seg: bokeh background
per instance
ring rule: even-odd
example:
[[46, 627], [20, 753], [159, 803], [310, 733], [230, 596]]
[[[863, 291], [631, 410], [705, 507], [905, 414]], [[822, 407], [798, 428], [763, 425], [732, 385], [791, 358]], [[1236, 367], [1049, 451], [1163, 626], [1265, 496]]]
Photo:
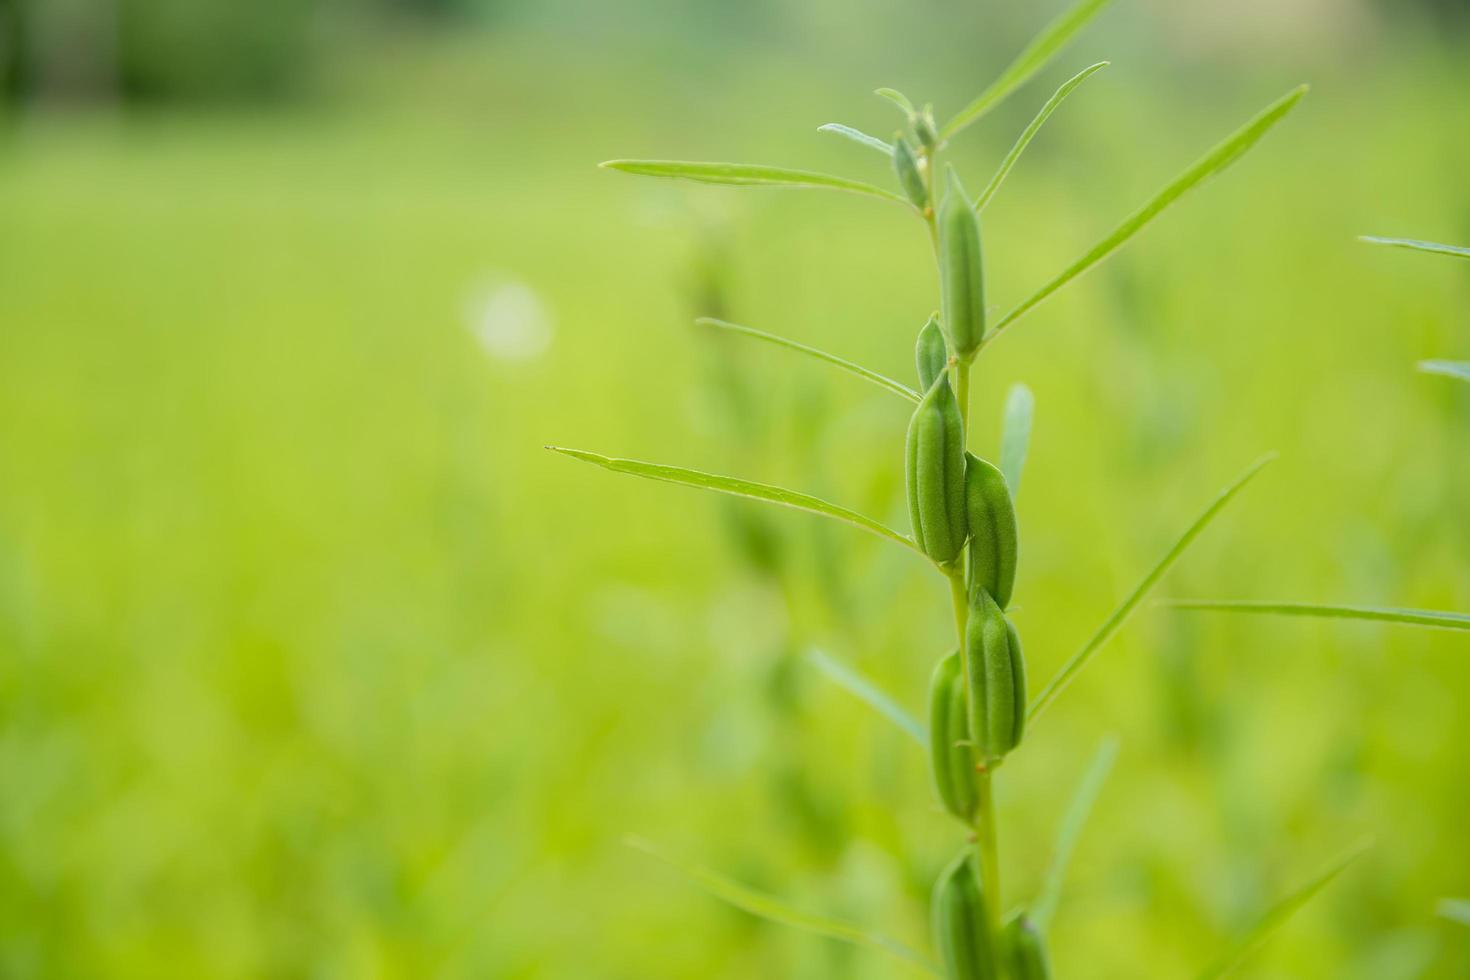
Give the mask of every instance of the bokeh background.
[[[928, 787], [923, 753], [809, 665], [813, 646], [849, 659], [915, 710], [950, 634], [944, 590], [913, 558], [838, 525], [603, 473], [542, 451], [547, 442], [700, 467], [814, 490], [903, 527], [900, 402], [780, 353], [700, 335], [691, 318], [711, 312], [823, 346], [903, 378], [936, 288], [922, 229], [899, 211], [857, 197], [657, 184], [595, 169], [621, 155], [772, 162], [885, 180], [880, 158], [814, 129], [834, 119], [886, 134], [899, 120], [870, 90], [891, 84], [951, 112], [977, 92], [1061, 5], [935, 0], [3, 0], [0, 11], [0, 974], [6, 977], [880, 978], [916, 975], [879, 955], [784, 931], [722, 906], [623, 841], [631, 833], [817, 911], [925, 944], [928, 883], [959, 842]], [[1036, 432], [1020, 499], [1024, 552], [1016, 612], [1037, 684], [1060, 665], [1216, 490], [1267, 449], [1283, 455], [1167, 578], [1160, 595], [1358, 601], [1470, 610], [1470, 388], [1413, 371], [1417, 358], [1470, 355], [1470, 275], [1451, 261], [1358, 245], [1361, 232], [1470, 242], [1470, 20], [1462, 0], [1251, 0], [1232, 3], [1120, 0], [1050, 70], [957, 143], [955, 158], [976, 186], [1056, 83], [1095, 59], [1114, 60], [1054, 117], [987, 214], [990, 283], [998, 306], [1025, 296], [1223, 134], [1300, 80], [1313, 94], [1260, 148], [988, 350], [977, 371], [975, 447], [994, 451], [1005, 387], [1022, 379], [1038, 394]], [[1176, 978], [1203, 968], [1273, 900], [1365, 836], [1375, 847], [1248, 964], [1250, 977], [1445, 978], [1470, 976], [1470, 930], [1434, 915], [1441, 897], [1470, 894], [1470, 649], [1457, 635], [1360, 625], [1186, 616], [1149, 605], [1044, 719], [1000, 780], [1007, 898], [1034, 890], [1065, 800], [1102, 737], [1118, 734], [1122, 753], [1078, 853], [1052, 938], [1059, 977]]]

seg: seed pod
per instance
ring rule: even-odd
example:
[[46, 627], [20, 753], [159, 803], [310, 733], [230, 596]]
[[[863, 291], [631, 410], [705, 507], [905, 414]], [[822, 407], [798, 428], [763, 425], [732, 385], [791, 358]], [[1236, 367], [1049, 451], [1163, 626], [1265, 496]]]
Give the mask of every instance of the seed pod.
[[962, 658], [957, 650], [941, 661], [932, 675], [930, 693], [930, 721], [931, 760], [934, 782], [941, 801], [951, 814], [968, 824], [973, 823], [977, 805], [975, 755], [971, 745], [965, 699], [965, 683]]
[[1024, 912], [1020, 912], [1010, 919], [1004, 927], [1001, 943], [1002, 953], [1010, 980], [1049, 980], [1051, 975], [1045, 949], [1044, 939]]
[[971, 593], [966, 631], [966, 644], [970, 662], [970, 730], [980, 759], [988, 765], [998, 761], [1019, 744], [1024, 730], [1026, 702], [1024, 662], [1018, 635], [993, 598], [982, 588]]
[[943, 324], [953, 348], [964, 361], [971, 358], [985, 337], [986, 321], [980, 221], [971, 202], [966, 196], [954, 170], [951, 166], [948, 170], [948, 187], [939, 216], [940, 254]]
[[931, 152], [937, 148], [939, 140], [932, 109], [932, 105], [926, 105], [922, 112], [915, 114], [913, 118], [914, 131], [922, 145]]
[[936, 884], [932, 901], [932, 915], [935, 944], [940, 953], [948, 980], [996, 980], [993, 943], [987, 919], [985, 901], [973, 857], [967, 852], [959, 855], [944, 871]]
[[921, 173], [919, 162], [912, 147], [906, 138], [899, 134], [895, 140], [893, 159], [893, 165], [904, 193], [915, 206], [922, 210], [928, 206], [928, 191]]
[[940, 375], [945, 371], [948, 357], [946, 343], [939, 325], [938, 313], [931, 316], [919, 333], [916, 348], [916, 360], [921, 391], [927, 392]]
[[1008, 607], [1012, 595], [1018, 557], [1018, 532], [1014, 505], [1009, 488], [1001, 471], [990, 463], [967, 452], [966, 466], [967, 526], [970, 534], [969, 555], [969, 584], [972, 594], [976, 588], [983, 588], [1002, 610]]
[[947, 374], [942, 373], [920, 402], [911, 419], [906, 438], [906, 481], [913, 535], [921, 550], [933, 560], [940, 563], [952, 561], [959, 553], [967, 535], [964, 478], [964, 427], [957, 401], [949, 384]]

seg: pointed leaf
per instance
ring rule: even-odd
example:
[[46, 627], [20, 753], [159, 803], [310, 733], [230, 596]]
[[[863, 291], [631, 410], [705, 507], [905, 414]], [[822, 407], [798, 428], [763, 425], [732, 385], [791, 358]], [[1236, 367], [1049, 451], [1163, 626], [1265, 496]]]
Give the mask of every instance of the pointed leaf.
[[1072, 92], [1090, 77], [1111, 63], [1104, 61], [1091, 66], [1074, 76], [1060, 87], [1046, 103], [1022, 133], [1005, 157], [988, 185], [976, 200], [975, 207], [977, 211], [982, 211], [994, 195], [1021, 155], [1050, 116]]
[[620, 473], [754, 499], [815, 513], [846, 522], [913, 549], [918, 550], [912, 540], [874, 520], [851, 510], [810, 495], [774, 486], [678, 467], [604, 456], [589, 452], [548, 445], [549, 450]]
[[795, 351], [836, 366], [907, 400], [917, 403], [921, 395], [901, 383], [842, 358], [803, 344], [767, 332], [709, 317], [703, 317], [696, 320], [697, 324], [756, 339]]
[[1322, 618], [1376, 621], [1454, 630], [1470, 630], [1470, 615], [1453, 612], [1382, 607], [1234, 600], [1172, 600], [1164, 603], [1172, 608], [1184, 610], [1228, 612]]
[[1047, 930], [1059, 901], [1066, 870], [1092, 808], [1116, 760], [1119, 742], [1115, 736], [1108, 736], [1100, 746], [1076, 790], [1066, 811], [1054, 845], [1051, 860], [1037, 898], [1029, 907], [1029, 915], [1038, 930], [1043, 932]]
[[1440, 901], [1436, 912], [1442, 917], [1465, 925], [1470, 926], [1470, 900], [1446, 898]]
[[928, 737], [924, 726], [910, 714], [893, 698], [866, 677], [841, 660], [819, 649], [812, 649], [807, 656], [812, 664], [834, 682], [893, 722], [897, 727], [924, 747], [928, 746]]
[[889, 156], [894, 153], [893, 146], [883, 140], [860, 131], [852, 127], [837, 123], [829, 123], [818, 127], [818, 131], [836, 134], [847, 138], [862, 145], [872, 148]]
[[1470, 258], [1470, 247], [1458, 246], [1413, 239], [1372, 236], [1360, 236], [1360, 240], [1368, 243], [1409, 249], [1463, 258]]
[[1419, 369], [1426, 373], [1443, 375], [1470, 382], [1470, 362], [1441, 360], [1425, 360], [1418, 365]]
[[1222, 171], [1246, 152], [1269, 130], [1290, 112], [1306, 93], [1308, 86], [1302, 85], [1278, 100], [1200, 159], [1146, 204], [1131, 215], [1098, 244], [1047, 284], [1001, 319], [992, 333], [991, 338], [1056, 292], [1110, 255], [1190, 190]]
[[1121, 627], [1144, 597], [1198, 536], [1223, 509], [1264, 467], [1276, 458], [1271, 454], [1259, 460], [1232, 484], [1220, 493], [1085, 644], [1062, 668], [1036, 699], [1028, 713], [1028, 720], [1033, 720], [1043, 712], [1087, 663]]
[[1246, 959], [1260, 948], [1290, 917], [1323, 889], [1353, 861], [1367, 849], [1370, 844], [1366, 841], [1344, 855], [1318, 875], [1281, 899], [1259, 920], [1253, 928], [1234, 945], [1211, 967], [1199, 975], [1199, 980], [1217, 980], [1230, 974]]
[[749, 186], [780, 186], [840, 190], [874, 196], [910, 207], [906, 199], [896, 193], [863, 182], [826, 174], [771, 166], [722, 163], [645, 160], [612, 160], [599, 165], [604, 168], [637, 175], [684, 179], [708, 183]]
[[911, 101], [902, 93], [892, 88], [885, 88], [876, 89], [875, 94], [891, 102], [907, 115], [911, 117], [917, 113]]
[[940, 136], [948, 139], [985, 115], [1027, 81], [1056, 55], [1097, 15], [1107, 6], [1110, 0], [1081, 0], [1045, 27], [989, 87], [944, 126]]
[[1034, 396], [1028, 386], [1018, 382], [1011, 387], [1006, 400], [1000, 455], [1000, 467], [1013, 498], [1017, 497], [1025, 460], [1028, 452], [1034, 413]]
[[647, 841], [634, 837], [625, 839], [628, 845], [662, 861], [679, 871], [693, 883], [716, 898], [752, 915], [782, 925], [831, 939], [881, 950], [899, 958], [934, 976], [940, 976], [937, 967], [923, 956], [907, 946], [882, 934], [841, 921], [811, 914], [789, 907], [776, 899], [702, 866], [677, 860]]

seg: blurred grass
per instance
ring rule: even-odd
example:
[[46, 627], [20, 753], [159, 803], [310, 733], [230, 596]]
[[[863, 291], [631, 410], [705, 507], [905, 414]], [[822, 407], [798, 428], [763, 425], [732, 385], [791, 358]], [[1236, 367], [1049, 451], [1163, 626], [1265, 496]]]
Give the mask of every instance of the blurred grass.
[[[908, 377], [912, 337], [934, 300], [923, 232], [899, 211], [853, 198], [653, 185], [592, 168], [607, 156], [727, 157], [881, 176], [881, 160], [812, 131], [833, 118], [882, 133], [892, 111], [864, 93], [888, 81], [833, 55], [670, 53], [521, 37], [392, 51], [357, 100], [275, 116], [40, 117], [13, 124], [0, 150], [0, 972], [7, 976], [893, 977], [890, 963], [762, 925], [717, 905], [619, 842], [632, 831], [801, 905], [923, 944], [927, 883], [958, 842], [927, 789], [922, 752], [797, 660], [812, 642], [848, 657], [912, 707], [949, 639], [942, 592], [912, 557], [801, 515], [776, 513], [753, 531], [719, 502], [578, 467], [541, 451], [550, 442], [787, 482], [901, 524], [902, 402], [768, 349], [713, 348], [755, 381], [747, 420], [720, 414], [689, 289], [702, 223], [729, 235], [725, 314]], [[1049, 676], [1213, 493], [1265, 449], [1284, 455], [1166, 581], [1166, 593], [1470, 607], [1470, 395], [1412, 370], [1416, 360], [1470, 351], [1470, 284], [1455, 266], [1358, 246], [1359, 232], [1470, 240], [1464, 62], [1420, 41], [1312, 63], [1310, 101], [1251, 156], [989, 350], [976, 375], [977, 447], [994, 451], [1005, 388], [1019, 378], [1037, 391], [1038, 417], [1025, 484], [1018, 619], [1038, 683]], [[1469, 720], [1455, 698], [1470, 676], [1462, 638], [1373, 626], [1215, 620], [1146, 609], [1046, 718], [1001, 780], [1006, 876], [1017, 900], [1036, 887], [1060, 811], [1103, 733], [1122, 735], [1121, 759], [1081, 845], [1055, 927], [1060, 976], [1176, 977], [1204, 967], [1271, 902], [1367, 832], [1379, 845], [1251, 963], [1251, 976], [1460, 977], [1470, 970], [1470, 946], [1434, 905], [1470, 889], [1462, 816], [1470, 802]], [[1023, 297], [1206, 147], [1305, 73], [1265, 58], [1249, 73], [1151, 60], [1139, 49], [1058, 114], [986, 215], [996, 303]], [[488, 358], [469, 327], [478, 296], [503, 279], [530, 285], [555, 324], [549, 354], [526, 364]], [[1049, 87], [1044, 79], [963, 142], [966, 170], [985, 175]], [[774, 559], [742, 560], [730, 528], [765, 537]], [[929, 66], [957, 105], [980, 78]]]

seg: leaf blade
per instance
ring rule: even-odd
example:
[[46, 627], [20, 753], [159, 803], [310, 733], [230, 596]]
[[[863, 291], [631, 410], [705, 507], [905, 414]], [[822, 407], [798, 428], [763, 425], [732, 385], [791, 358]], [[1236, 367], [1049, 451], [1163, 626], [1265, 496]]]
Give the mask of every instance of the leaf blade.
[[1099, 243], [1002, 318], [986, 340], [993, 339], [1012, 323], [1110, 255], [1191, 190], [1227, 168], [1249, 150], [1272, 128], [1292, 110], [1309, 89], [1303, 84], [1277, 100], [1209, 151], [1145, 204], [1130, 215]]
[[915, 106], [904, 94], [893, 88], [884, 87], [875, 90], [875, 94], [897, 106], [907, 116], [912, 117], [916, 112]]
[[842, 136], [859, 144], [880, 151], [891, 158], [894, 149], [892, 145], [883, 140], [841, 123], [828, 123], [818, 127], [818, 132], [829, 133]]
[[695, 320], [698, 325], [705, 326], [779, 346], [805, 355], [835, 366], [916, 404], [921, 397], [918, 392], [895, 380], [838, 356], [775, 334], [712, 317], [702, 317]]
[[642, 176], [689, 180], [698, 182], [740, 186], [777, 186], [837, 190], [873, 196], [912, 208], [908, 201], [897, 193], [859, 181], [823, 173], [787, 168], [758, 165], [706, 162], [655, 160], [609, 160], [598, 165], [602, 168]]
[[1461, 258], [1470, 259], [1470, 247], [1452, 245], [1415, 239], [1378, 236], [1360, 236], [1360, 240], [1366, 243], [1407, 249]]
[[1470, 631], [1470, 614], [1442, 611], [1354, 605], [1342, 605], [1246, 600], [1168, 600], [1163, 604], [1172, 608], [1188, 611], [1207, 611], [1385, 622], [1442, 629]]
[[1216, 963], [1199, 974], [1198, 980], [1218, 980], [1234, 971], [1243, 961], [1256, 951], [1297, 911], [1328, 885], [1369, 847], [1371, 842], [1365, 841], [1342, 856], [1313, 878], [1278, 900], [1241, 939], [1236, 942]]
[[585, 451], [547, 445], [551, 451], [619, 473], [762, 501], [809, 512], [846, 522], [917, 551], [917, 547], [912, 540], [877, 521], [849, 509], [807, 494], [771, 485], [674, 466], [606, 456]]
[[1072, 681], [1076, 675], [1121, 627], [1144, 597], [1211, 522], [1262, 469], [1276, 458], [1273, 453], [1255, 462], [1239, 477], [1219, 494], [1191, 525], [1091, 637], [1067, 662], [1043, 690], [1028, 711], [1028, 723], [1038, 717]]
[[881, 950], [902, 959], [934, 976], [940, 976], [937, 966], [906, 945], [881, 934], [838, 920], [807, 913], [790, 907], [772, 897], [700, 865], [677, 860], [651, 843], [636, 837], [628, 837], [625, 842], [631, 847], [668, 864], [697, 886], [719, 900], [759, 918], [830, 939]]
[[1000, 454], [1000, 468], [1013, 498], [1017, 497], [1022, 473], [1028, 452], [1034, 416], [1035, 399], [1031, 389], [1022, 382], [1013, 384], [1008, 394], [1005, 409]]
[[1439, 360], [1427, 360], [1419, 363], [1418, 367], [1421, 372], [1446, 376], [1470, 382], [1470, 362]]
[[815, 647], [807, 653], [809, 661], [832, 681], [885, 717], [922, 747], [928, 747], [928, 735], [924, 726], [892, 697], [865, 676], [843, 661]]
[[982, 211], [993, 197], [1024, 151], [1048, 119], [1073, 91], [1094, 74], [1109, 66], [1110, 62], [1104, 61], [1090, 66], [1067, 81], [1053, 94], [1014, 143], [988, 184], [975, 202], [975, 211]]
[[943, 126], [941, 137], [947, 140], [978, 120], [1001, 103], [1039, 71], [1109, 4], [1112, 0], [1080, 0], [1042, 29], [991, 85]]
[[1116, 736], [1108, 736], [1100, 745], [1066, 809], [1053, 849], [1053, 854], [1037, 897], [1029, 906], [1029, 915], [1039, 931], [1046, 931], [1058, 905], [1066, 870], [1091, 811], [1116, 760], [1120, 743]]

